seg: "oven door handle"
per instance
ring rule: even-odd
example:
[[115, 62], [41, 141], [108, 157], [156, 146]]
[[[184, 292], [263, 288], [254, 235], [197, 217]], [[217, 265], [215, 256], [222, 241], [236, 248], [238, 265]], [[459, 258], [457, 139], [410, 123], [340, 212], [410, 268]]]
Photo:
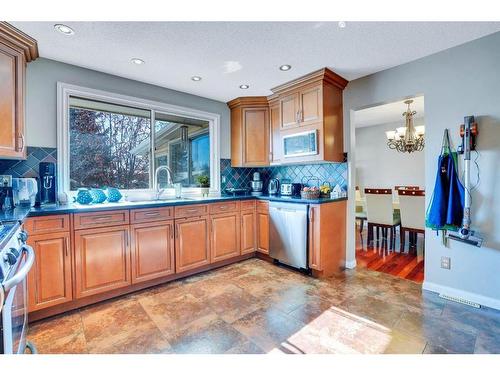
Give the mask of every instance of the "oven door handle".
[[27, 245], [23, 245], [21, 251], [26, 253], [27, 255], [26, 259], [23, 265], [14, 276], [3, 282], [3, 287], [4, 291], [7, 292], [26, 278], [34, 262], [35, 256], [34, 251], [31, 246]]

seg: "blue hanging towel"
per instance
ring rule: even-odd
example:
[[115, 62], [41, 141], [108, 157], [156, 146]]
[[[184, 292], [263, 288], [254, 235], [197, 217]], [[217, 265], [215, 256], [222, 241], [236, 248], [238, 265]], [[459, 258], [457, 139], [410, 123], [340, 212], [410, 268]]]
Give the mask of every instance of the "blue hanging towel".
[[438, 159], [438, 167], [433, 195], [427, 212], [426, 223], [427, 227], [437, 230], [458, 229], [462, 224], [464, 201], [464, 188], [459, 179], [457, 171], [457, 153], [451, 150], [449, 138], [448, 129], [446, 129], [443, 140], [442, 152]]

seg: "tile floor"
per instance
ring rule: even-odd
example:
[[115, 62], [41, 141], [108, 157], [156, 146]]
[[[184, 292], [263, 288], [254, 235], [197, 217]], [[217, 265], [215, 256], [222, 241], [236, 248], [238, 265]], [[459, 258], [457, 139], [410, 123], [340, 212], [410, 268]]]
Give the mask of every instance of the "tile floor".
[[500, 312], [488, 309], [479, 310], [443, 300], [432, 293], [422, 292], [420, 284], [365, 269], [351, 270], [326, 280], [317, 280], [257, 259], [251, 259], [213, 271], [159, 286], [101, 303], [30, 325], [29, 338], [37, 347], [40, 353], [500, 353]]

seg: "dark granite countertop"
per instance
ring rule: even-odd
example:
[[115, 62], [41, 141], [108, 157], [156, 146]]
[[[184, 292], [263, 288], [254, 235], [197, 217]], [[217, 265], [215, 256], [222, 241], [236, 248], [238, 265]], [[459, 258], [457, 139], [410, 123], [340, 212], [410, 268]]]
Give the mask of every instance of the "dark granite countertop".
[[0, 210], [0, 222], [13, 221], [22, 221], [26, 218], [30, 211], [30, 207], [26, 206], [18, 206], [13, 209], [9, 210]]
[[292, 197], [270, 196], [265, 195], [259, 196], [245, 195], [231, 196], [225, 195], [214, 197], [193, 197], [177, 199], [169, 199], [157, 201], [124, 202], [87, 205], [74, 204], [60, 205], [49, 207], [34, 207], [27, 214], [28, 217], [81, 212], [102, 211], [123, 209], [146, 208], [187, 205], [198, 204], [213, 203], [230, 200], [245, 200], [254, 199], [270, 201], [275, 201], [306, 204], [319, 204], [345, 200], [348, 198], [330, 199], [332, 198], [302, 199], [299, 197]]

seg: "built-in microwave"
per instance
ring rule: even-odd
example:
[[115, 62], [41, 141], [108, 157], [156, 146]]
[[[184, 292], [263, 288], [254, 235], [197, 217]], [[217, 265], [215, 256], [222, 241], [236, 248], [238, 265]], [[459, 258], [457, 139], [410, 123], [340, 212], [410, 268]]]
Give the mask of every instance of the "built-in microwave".
[[317, 129], [309, 131], [307, 131], [284, 136], [283, 137], [283, 156], [286, 158], [304, 156], [310, 155], [314, 155], [318, 154]]

